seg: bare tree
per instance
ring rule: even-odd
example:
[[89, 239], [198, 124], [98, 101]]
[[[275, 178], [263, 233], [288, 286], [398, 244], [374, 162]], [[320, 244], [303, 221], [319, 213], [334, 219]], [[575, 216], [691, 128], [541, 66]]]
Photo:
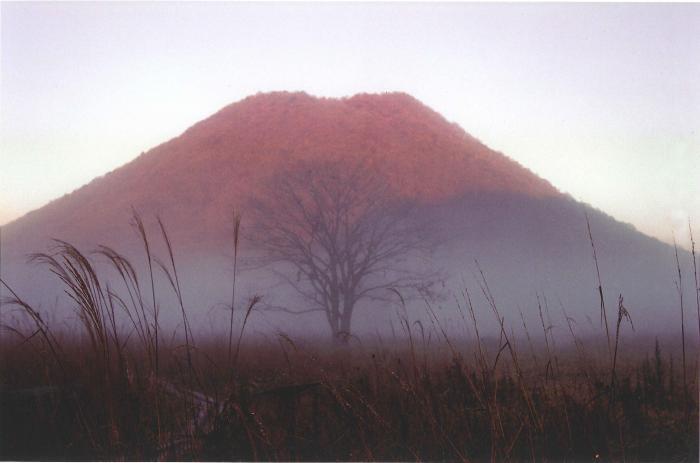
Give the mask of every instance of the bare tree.
[[359, 301], [366, 299], [382, 299], [390, 295], [388, 289], [410, 289], [428, 293], [433, 274], [422, 269], [429, 268], [424, 259], [430, 248], [425, 226], [412, 216], [412, 209], [408, 202], [398, 200], [387, 185], [368, 164], [349, 162], [298, 163], [295, 168], [273, 178], [262, 196], [254, 200], [254, 237], [264, 254], [264, 262], [311, 305], [305, 309], [282, 308], [292, 313], [322, 312], [326, 317], [334, 340], [347, 343], [353, 315]]

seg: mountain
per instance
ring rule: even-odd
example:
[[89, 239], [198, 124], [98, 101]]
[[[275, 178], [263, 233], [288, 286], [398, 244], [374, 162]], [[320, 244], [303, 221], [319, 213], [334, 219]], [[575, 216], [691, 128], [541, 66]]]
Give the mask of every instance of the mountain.
[[24, 248], [41, 246], [50, 236], [92, 242], [112, 241], [128, 224], [132, 206], [146, 216], [157, 213], [163, 217], [180, 246], [200, 246], [217, 243], [231, 225], [231, 210], [244, 208], [246, 199], [254, 196], [267, 177], [288, 167], [294, 160], [343, 159], [372, 159], [389, 183], [403, 196], [424, 201], [436, 201], [457, 196], [469, 191], [508, 192], [535, 197], [560, 195], [551, 185], [500, 153], [495, 152], [409, 95], [398, 93], [371, 95], [364, 94], [342, 99], [315, 98], [304, 93], [279, 92], [252, 96], [226, 107], [207, 119], [196, 124], [177, 137], [142, 154], [136, 159], [6, 226], [4, 230], [7, 248], [12, 250], [20, 240]]
[[[399, 196], [416, 204], [420, 212], [445, 232], [441, 239], [445, 244], [434, 258], [445, 270], [448, 287], [459, 288], [464, 274], [473, 286], [476, 259], [512, 320], [519, 309], [531, 314], [537, 295], [550, 296], [557, 313], [561, 313], [557, 300], [580, 319], [597, 317], [597, 284], [586, 222], [587, 213], [596, 242], [608, 305], [615, 309], [618, 294], [623, 294], [632, 313], [656, 328], [659, 320], [674, 327], [676, 295], [673, 283], [673, 248], [574, 200], [508, 157], [491, 149], [414, 98], [403, 93], [363, 94], [341, 99], [317, 98], [304, 93], [276, 92], [251, 96], [228, 106], [174, 138], [144, 153], [129, 163], [3, 227], [3, 254], [11, 263], [25, 253], [46, 249], [50, 238], [59, 238], [89, 247], [104, 243], [119, 247], [136, 241], [129, 224], [133, 207], [145, 217], [162, 216], [179, 256], [202, 255], [220, 256], [231, 246], [232, 210], [242, 211], [245, 227], [246, 209], [268, 179], [300, 161], [362, 160], [371, 164]], [[206, 294], [226, 294], [227, 276], [217, 283], [201, 276], [201, 264], [191, 274], [207, 281]]]

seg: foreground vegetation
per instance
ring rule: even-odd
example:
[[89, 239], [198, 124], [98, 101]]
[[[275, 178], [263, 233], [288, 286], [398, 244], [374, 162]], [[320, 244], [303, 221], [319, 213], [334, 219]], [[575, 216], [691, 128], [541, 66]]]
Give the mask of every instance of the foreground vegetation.
[[[124, 257], [104, 246], [98, 252], [110, 262], [124, 286], [121, 296], [100, 277], [89, 259], [68, 243], [58, 243], [55, 253], [33, 256], [60, 277], [82, 323], [80, 335], [62, 335], [3, 281], [10, 296], [5, 303], [14, 306], [24, 323], [4, 326], [0, 372], [2, 378], [0, 452], [1, 459], [80, 460], [290, 460], [629, 461], [698, 461], [698, 395], [696, 350], [687, 353], [684, 328], [681, 353], [666, 349], [652, 338], [620, 343], [629, 316], [620, 297], [610, 331], [605, 328], [599, 338], [580, 339], [570, 324], [568, 339], [560, 339], [540, 310], [541, 332], [538, 343], [527, 333], [517, 338], [505, 324], [484, 277], [480, 287], [502, 329], [491, 339], [481, 335], [468, 292], [457, 309], [473, 335], [453, 339], [430, 308], [430, 325], [410, 319], [406, 310], [397, 312], [403, 331], [391, 339], [351, 340], [347, 343], [294, 339], [280, 331], [273, 340], [244, 339], [246, 321], [259, 300], [253, 297], [234, 328], [233, 317], [228, 336], [195, 341], [182, 300], [173, 251], [162, 223], [161, 232], [169, 254], [164, 261], [153, 257], [143, 225], [136, 216], [148, 263], [148, 274], [142, 279]], [[154, 268], [165, 274], [179, 303], [182, 331], [178, 337], [163, 336], [153, 278]], [[128, 320], [130, 330], [120, 328], [120, 317]]]
[[538, 363], [503, 354], [493, 369], [497, 352], [484, 358], [486, 365], [469, 358], [477, 354], [471, 346], [454, 346], [461, 354], [443, 346], [425, 351], [420, 347], [334, 348], [317, 344], [302, 345], [280, 335], [278, 345], [246, 344], [233, 371], [220, 366], [226, 363], [225, 339], [197, 348], [190, 368], [181, 347], [164, 346], [162, 370], [157, 378], [142, 353], [131, 351], [107, 364], [99, 363], [85, 343], [64, 346], [64, 359], [60, 368], [33, 338], [21, 346], [4, 344], [1, 374], [3, 378], [1, 452], [2, 459], [215, 460], [449, 460], [614, 461], [698, 461], [697, 383], [690, 381], [686, 395], [677, 362], [657, 345], [655, 352], [637, 362], [621, 365], [612, 393], [608, 371], [592, 359], [581, 360], [575, 352], [540, 353]]

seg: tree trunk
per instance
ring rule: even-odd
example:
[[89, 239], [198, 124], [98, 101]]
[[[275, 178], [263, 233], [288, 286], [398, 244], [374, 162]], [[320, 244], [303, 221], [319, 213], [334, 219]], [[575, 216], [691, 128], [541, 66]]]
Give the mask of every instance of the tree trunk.
[[334, 334], [335, 342], [341, 345], [347, 345], [349, 342], [351, 331], [351, 323], [353, 308], [352, 306], [345, 306], [345, 310], [340, 314], [339, 321], [340, 321], [339, 328]]
[[349, 342], [349, 338], [346, 333], [341, 330], [337, 331], [339, 332], [334, 333], [333, 338], [333, 344], [337, 346], [347, 346]]

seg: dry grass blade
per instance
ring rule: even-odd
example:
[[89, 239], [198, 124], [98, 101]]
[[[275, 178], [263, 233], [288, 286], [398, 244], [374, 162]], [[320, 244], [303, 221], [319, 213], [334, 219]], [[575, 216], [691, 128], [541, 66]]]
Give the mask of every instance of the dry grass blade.
[[614, 402], [615, 398], [615, 384], [618, 350], [620, 334], [620, 328], [623, 320], [627, 319], [634, 331], [634, 326], [628, 310], [623, 304], [623, 298], [620, 293], [618, 300], [618, 313], [616, 327], [614, 353], [611, 371], [610, 388], [610, 396], [608, 408], [608, 414]]
[[231, 367], [232, 344], [233, 336], [233, 325], [235, 305], [236, 278], [237, 274], [238, 251], [239, 247], [240, 231], [241, 218], [240, 214], [234, 212], [233, 217], [233, 248], [234, 252], [233, 261], [233, 267], [232, 286], [231, 295], [230, 318], [228, 345], [228, 363]]
[[143, 221], [135, 208], [132, 208], [132, 225], [136, 228], [145, 250], [150, 278], [152, 302], [153, 324], [155, 375], [158, 376], [159, 372], [159, 361], [160, 357], [159, 352], [159, 309], [156, 298], [154, 278], [153, 267], [153, 260], [150, 245]]
[[602, 283], [595, 244], [593, 238], [591, 230], [589, 218], [586, 211], [585, 215], [589, 240], [592, 248], [598, 285], [598, 291], [600, 304], [601, 324], [604, 324], [606, 337], [607, 341], [608, 351], [610, 355], [612, 354], [611, 349], [611, 341], [609, 332], [609, 328], [603, 293]]
[[5, 305], [13, 305], [19, 307], [31, 319], [35, 326], [37, 331], [39, 332], [46, 343], [54, 359], [62, 372], [65, 374], [65, 370], [62, 359], [60, 344], [38, 311], [18, 296], [17, 294], [4, 280], [0, 279], [0, 287], [5, 287], [9, 292], [12, 297], [0, 299], [0, 306]]
[[237, 362], [238, 357], [245, 327], [250, 316], [255, 306], [262, 300], [262, 296], [255, 295], [250, 301], [246, 311], [237, 342], [236, 348], [231, 368], [234, 368]]
[[129, 296], [130, 305], [127, 304], [125, 300], [114, 291], [110, 291], [108, 296], [119, 304], [127, 315], [138, 335], [146, 351], [151, 366], [155, 366], [155, 342], [142, 294], [137, 273], [131, 263], [123, 256], [113, 249], [107, 246], [100, 245], [95, 253], [108, 259], [110, 263], [119, 275]]
[[172, 288], [176, 295], [182, 316], [185, 335], [185, 343], [188, 366], [190, 373], [194, 371], [191, 352], [191, 344], [193, 343], [191, 331], [183, 300], [182, 292], [175, 262], [174, 254], [172, 245], [166, 230], [165, 226], [160, 217], [157, 217], [157, 219], [168, 254], [170, 262], [172, 273], [168, 270], [164, 264], [157, 260], [156, 261], [165, 274]]
[[[93, 266], [87, 258], [75, 246], [63, 241], [55, 240], [56, 244], [53, 254], [41, 253], [31, 255], [30, 261], [46, 264], [52, 273], [59, 277], [65, 286], [65, 292], [76, 304], [75, 310], [90, 338], [93, 350], [96, 354], [108, 361], [110, 356], [110, 343], [107, 324], [109, 308], [102, 286]], [[115, 344], [118, 345], [118, 340], [114, 339]]]
[[691, 246], [691, 253], [693, 265], [693, 271], [695, 290], [695, 295], [697, 311], [698, 319], [699, 337], [700, 335], [700, 281], [698, 278], [697, 264], [696, 255], [695, 243], [693, 235], [692, 227], [688, 219], [688, 225], [689, 235]]
[[688, 386], [687, 379], [686, 352], [685, 329], [684, 301], [683, 296], [683, 288], [682, 273], [678, 253], [677, 242], [676, 244], [675, 235], [673, 238], [674, 250], [676, 265], [678, 280], [675, 281], [677, 291], [679, 296], [681, 328], [682, 363], [682, 370], [684, 394], [684, 403], [687, 404]]

